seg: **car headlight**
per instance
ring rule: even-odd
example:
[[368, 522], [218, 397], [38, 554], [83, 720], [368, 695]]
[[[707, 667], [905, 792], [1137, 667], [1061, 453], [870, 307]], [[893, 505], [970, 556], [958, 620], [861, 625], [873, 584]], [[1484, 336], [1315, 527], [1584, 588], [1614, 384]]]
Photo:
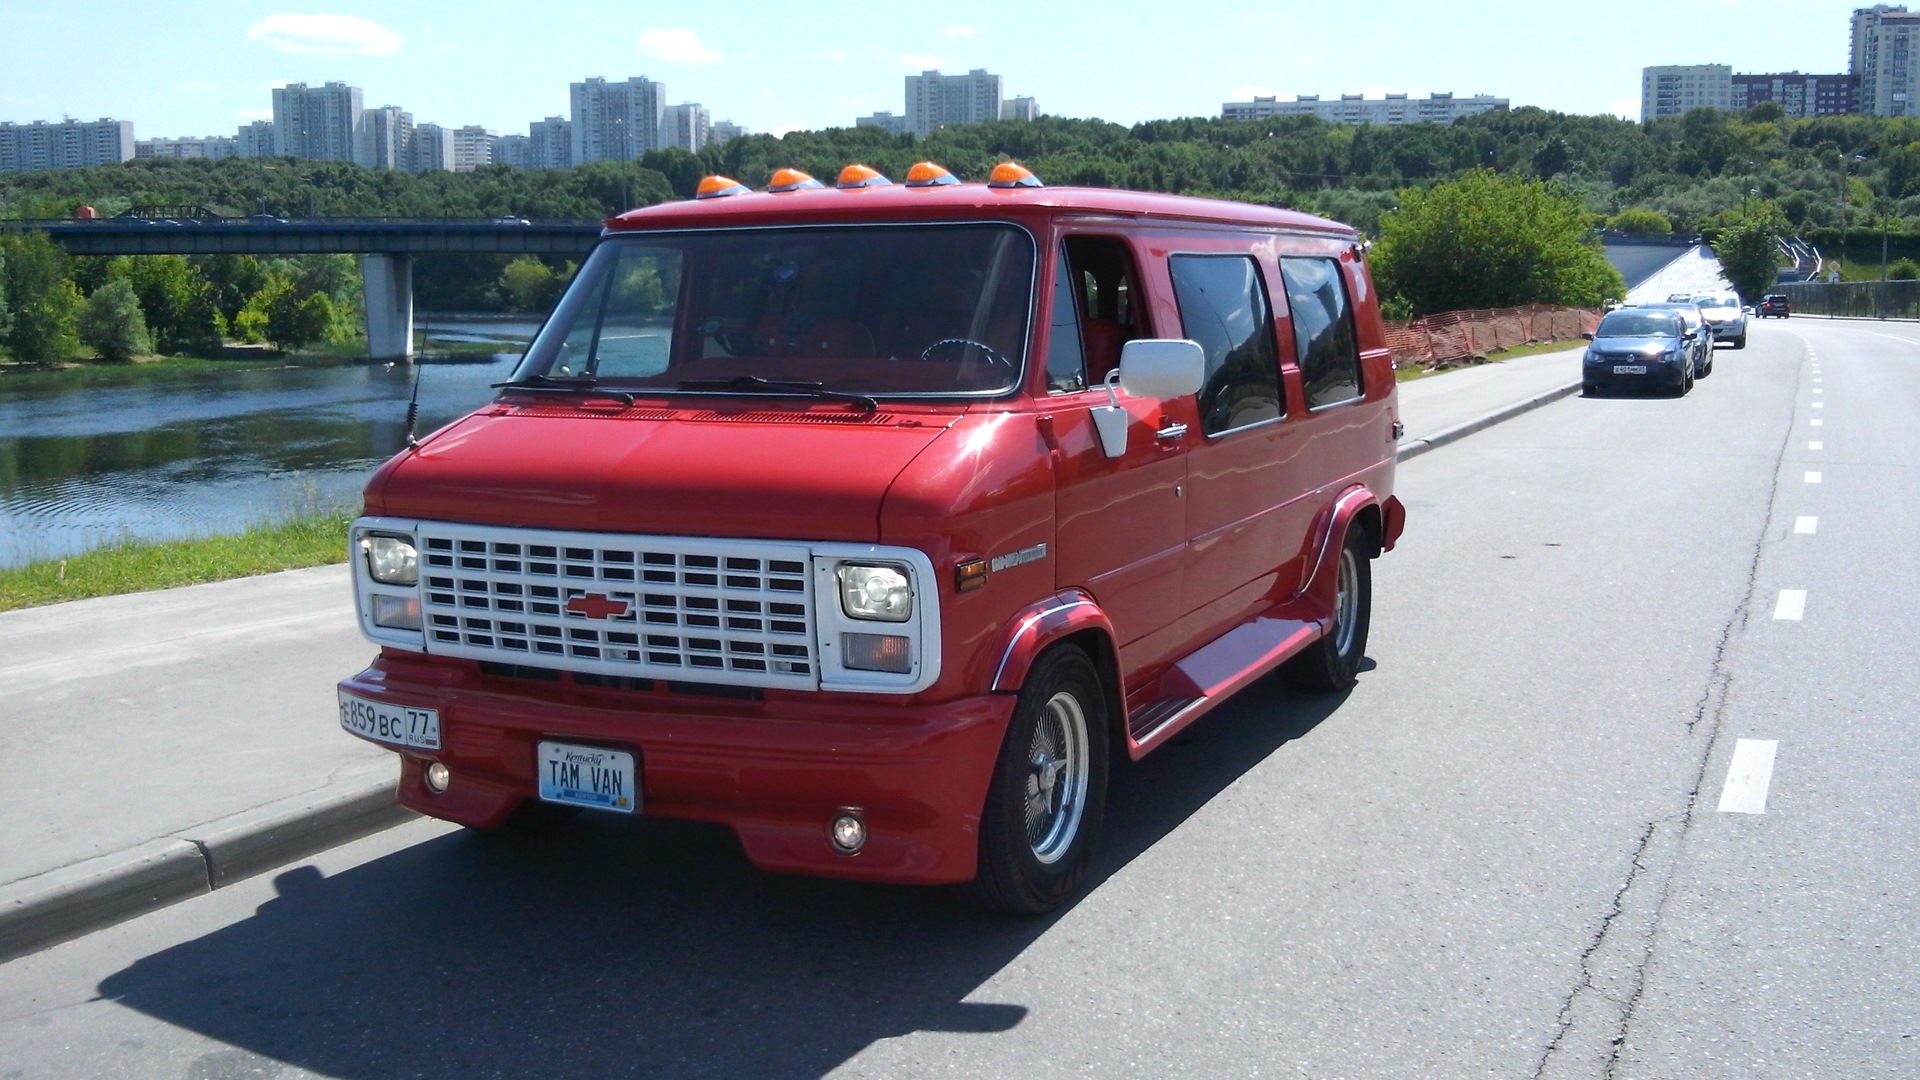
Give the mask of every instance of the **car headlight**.
[[866, 564], [846, 563], [838, 568], [842, 611], [851, 619], [897, 622], [906, 622], [912, 616], [913, 594], [910, 578], [903, 567], [887, 564]]
[[415, 585], [418, 578], [418, 551], [409, 538], [374, 533], [363, 538], [361, 542], [368, 570], [374, 580], [388, 585]]

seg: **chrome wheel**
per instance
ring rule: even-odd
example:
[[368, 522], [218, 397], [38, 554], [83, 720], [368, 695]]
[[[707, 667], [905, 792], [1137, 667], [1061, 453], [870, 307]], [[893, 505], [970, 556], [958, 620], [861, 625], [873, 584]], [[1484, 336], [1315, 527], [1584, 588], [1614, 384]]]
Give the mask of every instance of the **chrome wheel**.
[[1359, 621], [1360, 590], [1358, 556], [1351, 544], [1342, 548], [1338, 572], [1334, 610], [1334, 627], [1332, 633], [1335, 652], [1342, 657], [1352, 654]]
[[1024, 820], [1027, 843], [1035, 859], [1042, 864], [1053, 864], [1072, 848], [1085, 810], [1090, 763], [1086, 715], [1075, 694], [1062, 690], [1047, 700], [1036, 725], [1026, 758], [1029, 770], [1025, 781]]

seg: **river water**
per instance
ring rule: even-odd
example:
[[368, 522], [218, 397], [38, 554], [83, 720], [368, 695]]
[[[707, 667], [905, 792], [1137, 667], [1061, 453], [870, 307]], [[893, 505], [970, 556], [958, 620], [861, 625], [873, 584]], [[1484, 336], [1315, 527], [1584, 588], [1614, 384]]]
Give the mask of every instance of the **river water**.
[[507, 378], [534, 325], [461, 320], [432, 324], [434, 337], [502, 341], [502, 352], [459, 362], [245, 370], [62, 386], [34, 386], [30, 377], [0, 377], [0, 568], [64, 557], [124, 539], [161, 540], [223, 534], [294, 515], [331, 510], [358, 511], [360, 490], [373, 470], [404, 444], [406, 404], [418, 371], [421, 414], [417, 432], [424, 434], [490, 400], [489, 384]]

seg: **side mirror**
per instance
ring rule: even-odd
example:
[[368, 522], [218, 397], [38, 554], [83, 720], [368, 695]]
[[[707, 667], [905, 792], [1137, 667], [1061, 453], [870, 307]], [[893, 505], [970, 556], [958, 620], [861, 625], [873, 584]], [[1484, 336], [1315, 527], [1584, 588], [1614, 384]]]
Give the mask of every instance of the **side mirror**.
[[1203, 387], [1205, 376], [1205, 354], [1197, 342], [1181, 339], [1141, 339], [1126, 342], [1122, 349], [1119, 369], [1120, 385], [1129, 395], [1165, 400], [1195, 394]]
[[1582, 332], [1581, 337], [1586, 340], [1590, 341], [1595, 339], [1595, 334], [1592, 332]]

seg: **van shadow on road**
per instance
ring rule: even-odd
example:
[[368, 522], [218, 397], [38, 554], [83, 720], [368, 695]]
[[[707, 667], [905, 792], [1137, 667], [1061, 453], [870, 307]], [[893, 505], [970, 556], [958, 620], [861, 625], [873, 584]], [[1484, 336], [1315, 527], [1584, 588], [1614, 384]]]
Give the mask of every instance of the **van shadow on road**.
[[[1001, 1032], [1017, 1027], [1029, 1012], [1023, 1003], [966, 1000], [1061, 917], [1025, 921], [979, 913], [943, 889], [885, 887], [763, 874], [750, 868], [725, 827], [661, 820], [608, 820], [580, 820], [536, 836], [452, 833], [325, 878], [311, 865], [285, 871], [273, 882], [280, 894], [242, 922], [140, 960], [100, 984], [102, 996], [241, 1050], [210, 1054], [195, 1065], [202, 1072], [274, 1059], [327, 1075], [353, 1078], [466, 1075], [817, 1076], [879, 1040], [918, 1031]], [[1090, 890], [1124, 868], [1247, 772], [1334, 713], [1346, 696], [1295, 696], [1268, 678], [1140, 764], [1118, 768]]]

